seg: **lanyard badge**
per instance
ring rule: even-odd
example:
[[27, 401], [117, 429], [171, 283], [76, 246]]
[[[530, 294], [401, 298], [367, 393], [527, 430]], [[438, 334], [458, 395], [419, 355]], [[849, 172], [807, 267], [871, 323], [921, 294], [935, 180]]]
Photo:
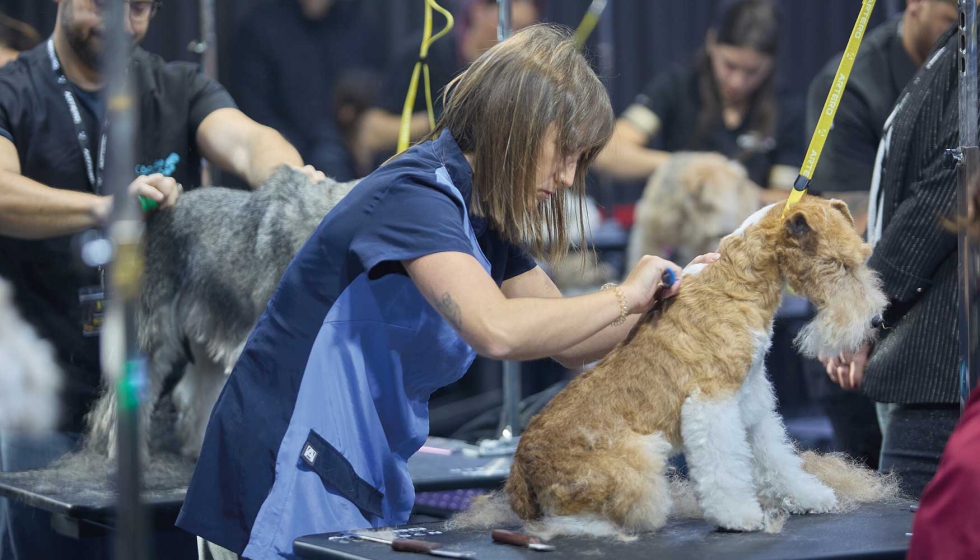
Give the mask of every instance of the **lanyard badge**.
[[80, 288], [78, 293], [80, 309], [82, 332], [83, 336], [88, 337], [98, 336], [102, 329], [105, 313], [105, 294], [104, 271], [104, 267], [99, 267], [100, 285], [86, 287]]

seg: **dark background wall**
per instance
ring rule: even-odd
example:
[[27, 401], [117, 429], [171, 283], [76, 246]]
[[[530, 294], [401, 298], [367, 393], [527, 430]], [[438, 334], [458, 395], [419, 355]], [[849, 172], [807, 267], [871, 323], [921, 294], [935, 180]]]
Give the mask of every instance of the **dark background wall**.
[[[676, 62], [685, 60], [699, 47], [720, 0], [610, 0], [602, 23], [590, 40], [617, 110], [622, 110], [652, 76]], [[861, 0], [780, 0], [784, 15], [783, 38], [779, 70], [781, 90], [800, 94], [804, 92], [810, 79], [823, 63], [844, 46], [861, 5]], [[198, 60], [187, 48], [188, 44], [199, 37], [199, 0], [164, 0], [164, 6], [152, 24], [143, 46], [169, 59]], [[423, 0], [343, 0], [359, 2], [365, 13], [380, 23], [384, 33], [378, 39], [389, 51], [422, 25]], [[219, 76], [223, 83], [230, 83], [227, 60], [235, 53], [233, 30], [243, 16], [261, 2], [292, 2], [296, 0], [216, 0], [217, 28], [219, 39]], [[52, 30], [57, 5], [51, 0], [0, 0], [0, 11], [34, 25], [45, 35]], [[577, 27], [591, 0], [546, 0], [545, 20]], [[904, 0], [880, 0], [876, 6], [872, 24], [877, 24], [904, 6]], [[445, 6], [455, 9], [456, 0], [444, 0]]]

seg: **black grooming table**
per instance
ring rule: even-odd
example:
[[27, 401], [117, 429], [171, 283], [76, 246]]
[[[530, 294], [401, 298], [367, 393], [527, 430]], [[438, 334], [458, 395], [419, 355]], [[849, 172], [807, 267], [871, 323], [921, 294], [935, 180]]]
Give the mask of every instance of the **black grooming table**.
[[[489, 531], [444, 531], [444, 523], [417, 525], [399, 529], [398, 535], [442, 543], [450, 550], [474, 552], [481, 559], [581, 559], [612, 558], [626, 560], [654, 558], [693, 559], [713, 558], [766, 560], [771, 559], [830, 559], [853, 558], [872, 559], [905, 558], [913, 516], [907, 504], [886, 506], [865, 506], [849, 514], [802, 516], [793, 516], [787, 520], [781, 534], [716, 532], [702, 520], [673, 520], [659, 532], [642, 536], [630, 543], [609, 539], [558, 537], [549, 542], [558, 548], [555, 552], [545, 553], [493, 543]], [[306, 559], [383, 560], [406, 560], [407, 554], [392, 551], [387, 545], [346, 539], [337, 533], [299, 538], [295, 542], [295, 552]]]
[[[0, 472], [0, 496], [52, 514], [52, 523], [58, 533], [75, 538], [103, 535], [115, 525], [115, 498], [113, 478], [104, 471], [73, 477], [65, 474], [66, 469], [53, 468], [37, 470], [12, 472]], [[143, 498], [154, 530], [171, 529], [180, 510], [195, 464], [175, 456], [155, 457], [159, 463], [151, 469], [151, 473], [166, 472], [166, 480], [150, 476], [144, 482]]]
[[[58, 470], [43, 470], [0, 473], [0, 496], [53, 514], [55, 528], [64, 535], [76, 538], [105, 531], [114, 527], [115, 499], [111, 491], [111, 477], [102, 476], [85, 480], [75, 484], [64, 483]], [[409, 467], [417, 492], [477, 488], [495, 488], [501, 485], [509, 473], [511, 457], [483, 457], [471, 456], [473, 447], [457, 441], [431, 437], [422, 452], [416, 454], [409, 462]], [[153, 471], [166, 471], [168, 483], [162, 483], [150, 475], [145, 482], [144, 501], [147, 505], [155, 528], [172, 528], [180, 509], [194, 468], [193, 463], [168, 455]]]

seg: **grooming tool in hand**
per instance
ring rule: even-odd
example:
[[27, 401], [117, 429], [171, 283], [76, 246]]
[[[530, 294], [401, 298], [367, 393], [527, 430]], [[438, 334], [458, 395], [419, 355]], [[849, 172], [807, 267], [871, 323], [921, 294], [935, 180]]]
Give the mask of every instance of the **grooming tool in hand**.
[[152, 210], [158, 207], [159, 203], [151, 198], [141, 195], [137, 197], [142, 211], [145, 212]]
[[346, 534], [349, 538], [389, 545], [394, 551], [417, 553], [447, 558], [464, 559], [475, 558], [475, 554], [471, 552], [459, 552], [442, 550], [442, 545], [438, 543], [408, 539], [399, 539], [389, 540], [367, 535], [355, 533]]
[[540, 539], [530, 536], [506, 530], [494, 530], [492, 533], [492, 539], [496, 542], [521, 547], [525, 547], [532, 550], [546, 552], [555, 550], [554, 546], [541, 543]]
[[661, 282], [662, 286], [669, 289], [676, 281], [676, 276], [675, 272], [671, 269], [666, 269], [662, 275]]

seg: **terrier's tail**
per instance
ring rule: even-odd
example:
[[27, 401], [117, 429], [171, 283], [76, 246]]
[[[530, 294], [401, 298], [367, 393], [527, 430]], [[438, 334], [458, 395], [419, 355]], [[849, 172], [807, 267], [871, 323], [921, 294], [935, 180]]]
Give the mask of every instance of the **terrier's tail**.
[[511, 508], [507, 495], [501, 492], [493, 492], [475, 499], [467, 510], [455, 514], [447, 523], [447, 530], [481, 529], [481, 530], [521, 526], [521, 521]]
[[539, 519], [543, 513], [534, 491], [531, 487], [529, 479], [524, 471], [524, 462], [516, 458], [511, 468], [511, 472], [504, 489], [510, 500], [510, 504], [514, 512], [523, 520], [530, 520]]
[[503, 492], [493, 492], [475, 499], [468, 510], [456, 514], [446, 525], [451, 529], [484, 529], [511, 526], [521, 526], [524, 522], [541, 519], [543, 513], [523, 469], [523, 462], [518, 458], [512, 463], [511, 472]]
[[854, 510], [859, 504], [892, 502], [906, 498], [900, 489], [898, 477], [893, 473], [885, 475], [867, 468], [845, 454], [839, 453], [820, 454], [812, 451], [807, 451], [800, 454], [803, 461], [803, 470], [815, 476], [824, 484], [833, 490], [838, 500], [840, 512]]

